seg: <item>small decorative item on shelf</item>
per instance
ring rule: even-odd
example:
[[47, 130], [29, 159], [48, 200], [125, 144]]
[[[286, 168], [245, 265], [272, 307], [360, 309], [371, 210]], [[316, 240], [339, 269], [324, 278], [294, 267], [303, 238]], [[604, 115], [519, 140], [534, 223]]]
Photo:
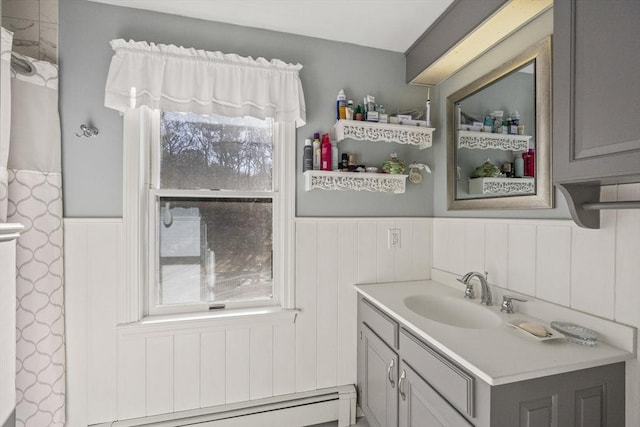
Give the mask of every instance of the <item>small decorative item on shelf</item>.
[[483, 164], [475, 169], [475, 173], [476, 177], [497, 177], [501, 175], [501, 171], [498, 167], [491, 163], [490, 159], [487, 159]]
[[405, 171], [405, 167], [403, 162], [397, 158], [397, 154], [392, 152], [391, 158], [383, 163], [382, 169], [383, 173], [394, 174], [403, 174]]
[[410, 163], [409, 166], [409, 181], [414, 184], [418, 184], [423, 181], [423, 177], [420, 171], [423, 168], [427, 173], [431, 173], [431, 169], [428, 165], [420, 163]]

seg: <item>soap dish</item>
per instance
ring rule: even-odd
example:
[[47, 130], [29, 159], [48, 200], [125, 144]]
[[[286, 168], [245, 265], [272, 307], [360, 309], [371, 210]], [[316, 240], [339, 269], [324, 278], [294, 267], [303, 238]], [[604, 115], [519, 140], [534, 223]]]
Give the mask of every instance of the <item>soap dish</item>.
[[548, 327], [546, 327], [547, 334], [542, 337], [535, 335], [519, 326], [525, 320], [514, 320], [506, 322], [507, 325], [512, 327], [524, 335], [537, 341], [544, 341], [562, 338], [565, 338], [561, 334], [555, 331], [550, 331]]
[[550, 325], [552, 329], [556, 330], [565, 336], [566, 340], [578, 344], [588, 346], [596, 346], [598, 342], [598, 337], [597, 333], [589, 329], [580, 326], [565, 322], [553, 321]]

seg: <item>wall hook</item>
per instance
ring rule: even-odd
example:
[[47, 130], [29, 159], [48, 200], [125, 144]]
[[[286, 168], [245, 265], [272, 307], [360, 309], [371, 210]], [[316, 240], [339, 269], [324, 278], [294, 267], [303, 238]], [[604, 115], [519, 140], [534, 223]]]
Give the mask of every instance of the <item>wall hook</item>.
[[94, 137], [98, 135], [99, 131], [96, 127], [89, 126], [83, 123], [80, 127], [81, 133], [76, 133], [74, 134], [78, 137]]

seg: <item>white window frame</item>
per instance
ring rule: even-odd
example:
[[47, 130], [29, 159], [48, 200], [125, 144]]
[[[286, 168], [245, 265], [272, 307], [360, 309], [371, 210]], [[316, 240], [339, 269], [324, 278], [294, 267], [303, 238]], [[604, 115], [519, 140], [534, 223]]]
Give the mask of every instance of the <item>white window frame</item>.
[[[125, 256], [124, 277], [119, 295], [118, 323], [132, 323], [161, 313], [150, 309], [149, 278], [153, 277], [151, 257], [153, 253], [150, 237], [155, 231], [152, 222], [156, 206], [151, 199], [153, 191], [152, 184], [151, 155], [158, 155], [154, 148], [154, 141], [159, 141], [160, 112], [143, 107], [125, 113], [123, 119], [123, 215]], [[295, 176], [295, 127], [293, 123], [283, 123], [275, 122], [274, 127], [273, 154], [274, 158], [273, 185], [274, 196], [272, 201], [273, 217], [273, 261], [274, 291], [272, 300], [263, 302], [260, 307], [271, 308], [275, 305], [285, 310], [294, 309], [295, 303], [293, 283], [295, 261], [294, 256]], [[254, 304], [226, 304], [229, 308], [224, 310], [227, 317], [235, 312], [242, 316], [242, 306], [249, 308]], [[164, 313], [189, 313], [183, 306], [162, 311]], [[221, 313], [216, 310], [208, 313], [213, 317]]]

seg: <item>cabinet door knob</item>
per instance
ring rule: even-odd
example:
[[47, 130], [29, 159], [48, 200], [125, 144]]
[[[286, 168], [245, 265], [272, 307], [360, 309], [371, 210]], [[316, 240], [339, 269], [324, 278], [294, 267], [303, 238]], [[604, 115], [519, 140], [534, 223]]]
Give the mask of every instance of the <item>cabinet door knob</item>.
[[394, 366], [394, 359], [391, 359], [389, 364], [388, 367], [387, 373], [389, 382], [390, 382], [392, 388], [396, 387], [395, 386], [395, 383], [393, 379], [392, 370], [392, 369]]
[[398, 385], [398, 390], [401, 397], [403, 401], [406, 400], [406, 395], [403, 389], [403, 382], [406, 377], [406, 373], [405, 370], [402, 370], [402, 372], [399, 378]]

